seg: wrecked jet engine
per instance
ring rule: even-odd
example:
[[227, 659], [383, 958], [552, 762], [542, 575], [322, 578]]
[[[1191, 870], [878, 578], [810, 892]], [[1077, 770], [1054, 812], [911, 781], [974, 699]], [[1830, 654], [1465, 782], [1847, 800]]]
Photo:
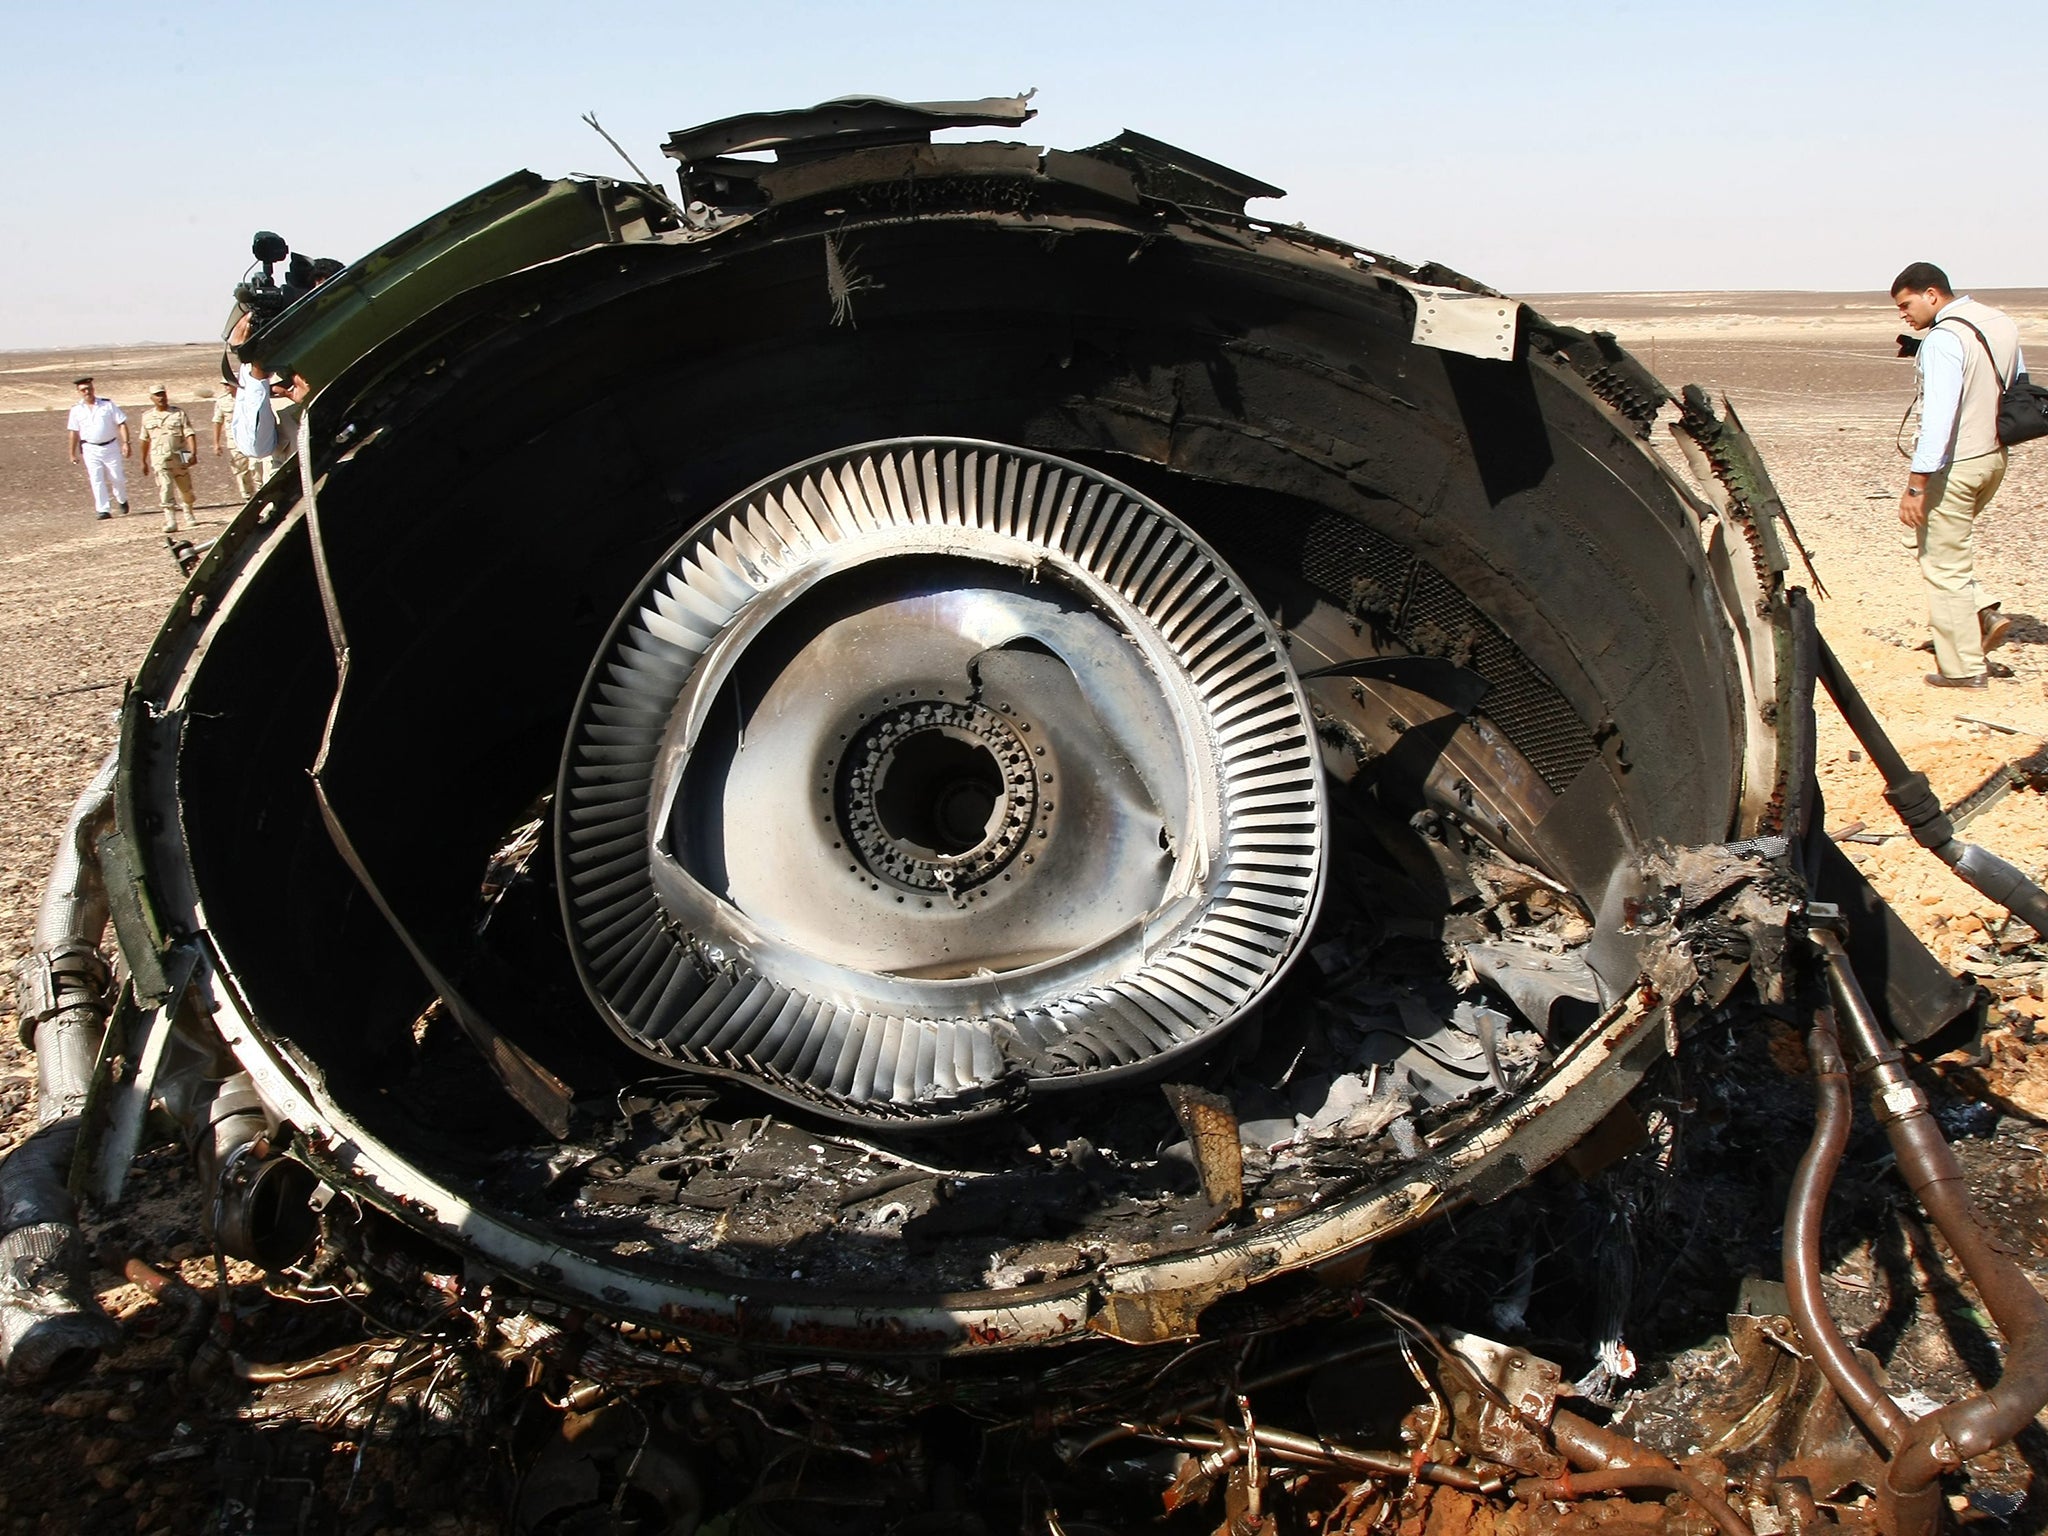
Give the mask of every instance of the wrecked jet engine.
[[[509, 178], [370, 255], [261, 327], [249, 350], [314, 382], [292, 467], [264, 488], [197, 569], [126, 701], [119, 757], [80, 803], [22, 995], [46, 1065], [44, 1117], [70, 1127], [90, 1193], [115, 1200], [152, 1098], [197, 1127], [224, 1246], [284, 1273], [423, 1296], [570, 1383], [832, 1393], [869, 1422], [863, 1476], [933, 1403], [983, 1424], [1082, 1423], [1213, 1339], [1354, 1313], [1373, 1243], [1523, 1184], [1605, 1118], [1674, 1042], [1745, 987], [1782, 1002], [1809, 882], [1850, 911], [1852, 940], [1884, 961], [1875, 1003], [1911, 1039], [1933, 1033], [1968, 1001], [1815, 833], [1812, 615], [1789, 580], [1787, 527], [1739, 426], [1690, 392], [1671, 423], [1697, 486], [1646, 446], [1669, 396], [1609, 338], [1562, 329], [1468, 280], [1246, 215], [1277, 189], [1135, 133], [1083, 152], [931, 140], [935, 129], [1022, 124], [1024, 103], [858, 103], [718, 123], [674, 136], [682, 199], [636, 182]], [[74, 1366], [98, 1340], [89, 1301], [6, 1322], [17, 1379]], [[55, 1197], [5, 1241], [61, 1279], [69, 1218]], [[107, 1032], [130, 1072], [86, 1088]]]

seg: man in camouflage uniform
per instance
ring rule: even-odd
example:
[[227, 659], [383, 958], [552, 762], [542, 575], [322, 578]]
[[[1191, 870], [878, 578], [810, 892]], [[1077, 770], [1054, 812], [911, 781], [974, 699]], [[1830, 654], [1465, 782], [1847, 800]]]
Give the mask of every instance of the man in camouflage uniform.
[[142, 442], [141, 470], [147, 475], [153, 466], [165, 519], [164, 532], [173, 533], [179, 530], [179, 514], [182, 510], [192, 529], [198, 525], [190, 465], [197, 459], [198, 439], [186, 412], [169, 404], [167, 387], [160, 384], [151, 390], [151, 409], [141, 418]]
[[259, 487], [254, 468], [250, 461], [233, 442], [229, 432], [235, 404], [236, 392], [234, 383], [225, 383], [216, 397], [212, 420], [214, 454], [217, 458], [225, 451], [229, 457], [232, 474], [240, 502], [246, 503]]

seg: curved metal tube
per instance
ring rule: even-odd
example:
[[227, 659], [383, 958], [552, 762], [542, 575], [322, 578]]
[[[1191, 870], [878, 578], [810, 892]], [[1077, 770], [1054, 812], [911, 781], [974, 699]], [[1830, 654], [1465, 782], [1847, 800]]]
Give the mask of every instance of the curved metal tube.
[[1900, 1171], [1977, 1290], [2009, 1346], [2003, 1371], [1997, 1385], [1913, 1422], [1897, 1450], [1880, 1493], [1881, 1515], [1896, 1536], [1915, 1536], [1933, 1529], [1940, 1515], [1939, 1476], [2024, 1431], [2048, 1400], [2048, 1305], [2019, 1266], [1993, 1246], [1970, 1197], [1964, 1173], [1907, 1070], [1899, 1052], [1885, 1036], [1861, 990], [1837, 934], [1817, 929], [1812, 936], [1826, 959], [1830, 983], [1860, 1069], [1871, 1075], [1874, 1113], [1893, 1145]]
[[1593, 1472], [1573, 1473], [1554, 1479], [1527, 1479], [1515, 1484], [1516, 1497], [1541, 1498], [1570, 1502], [1588, 1494], [1642, 1490], [1658, 1490], [1678, 1493], [1698, 1504], [1726, 1536], [1754, 1536], [1752, 1529], [1724, 1498], [1695, 1477], [1674, 1467], [1632, 1466]]
[[1788, 1200], [1783, 1242], [1783, 1269], [1791, 1317], [1813, 1353], [1814, 1361], [1837, 1395], [1889, 1453], [1896, 1453], [1912, 1423], [1866, 1371], [1834, 1323], [1821, 1289], [1821, 1243], [1827, 1197], [1849, 1135], [1853, 1108], [1852, 1092], [1832, 1009], [1817, 1009], [1806, 1042], [1816, 1086], [1817, 1110], [1814, 1135], [1796, 1170]]
[[107, 898], [96, 851], [97, 840], [113, 823], [112, 793], [119, 753], [110, 753], [74, 803], [52, 863], [40, 904], [34, 942], [39, 950], [49, 950], [74, 939], [97, 943], [108, 922]]
[[1550, 1426], [1553, 1439], [1558, 1449], [1575, 1468], [1586, 1471], [1596, 1471], [1648, 1467], [1672, 1469], [1677, 1465], [1670, 1459], [1630, 1437], [1592, 1422], [1568, 1410], [1559, 1409], [1554, 1414]]
[[203, 1185], [213, 1195], [209, 1223], [224, 1252], [273, 1270], [302, 1257], [314, 1239], [316, 1219], [306, 1202], [317, 1180], [304, 1165], [273, 1154], [265, 1144], [276, 1128], [248, 1072], [235, 1073], [216, 1085], [211, 1095], [193, 1106], [184, 1124]]
[[31, 1034], [38, 1067], [38, 1129], [0, 1163], [0, 1371], [17, 1384], [38, 1385], [80, 1374], [118, 1334], [90, 1294], [89, 1263], [68, 1184], [86, 1098], [105, 1036], [107, 967], [97, 948], [109, 914], [96, 854], [97, 839], [112, 824], [115, 757], [111, 753], [73, 806], [46, 882], [32, 952], [17, 966], [22, 1025]]
[[2036, 930], [2037, 934], [2048, 936], [2048, 894], [2018, 868], [1979, 845], [1952, 838], [1930, 850], [1953, 870], [1960, 878]]
[[[1284, 1460], [1339, 1469], [1379, 1477], [1407, 1477], [1485, 1496], [1506, 1490], [1507, 1482], [1498, 1474], [1483, 1474], [1437, 1462], [1419, 1461], [1411, 1453], [1366, 1449], [1261, 1425], [1253, 1438], [1259, 1447]], [[1211, 1452], [1227, 1452], [1244, 1442], [1217, 1433], [1185, 1430], [1170, 1426], [1124, 1423], [1112, 1434], [1099, 1437], [1084, 1448], [1089, 1451], [1125, 1435]], [[1750, 1536], [1745, 1527], [1739, 1536]]]

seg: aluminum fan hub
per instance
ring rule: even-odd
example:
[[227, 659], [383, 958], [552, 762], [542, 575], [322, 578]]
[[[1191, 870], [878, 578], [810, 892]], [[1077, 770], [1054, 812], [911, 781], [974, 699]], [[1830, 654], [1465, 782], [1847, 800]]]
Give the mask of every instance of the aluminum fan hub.
[[1321, 776], [1301, 691], [1277, 635], [1227, 566], [1172, 514], [1082, 466], [1021, 449], [948, 440], [905, 440], [840, 451], [777, 475], [714, 512], [661, 562], [620, 616], [585, 686], [565, 752], [558, 833], [566, 920], [586, 986], [614, 1027], [643, 1053], [733, 1072], [851, 1117], [940, 1118], [976, 1111], [1027, 1086], [1054, 1087], [1203, 1050], [1273, 983], [1301, 944], [1320, 893], [1324, 828]]
[[1057, 806], [1039, 795], [1040, 775], [1050, 792], [1054, 774], [1036, 765], [1025, 735], [1001, 713], [978, 703], [908, 700], [877, 715], [858, 733], [839, 765], [836, 821], [857, 858], [847, 869], [857, 879], [864, 873], [914, 891], [972, 899], [977, 886], [1003, 872]]

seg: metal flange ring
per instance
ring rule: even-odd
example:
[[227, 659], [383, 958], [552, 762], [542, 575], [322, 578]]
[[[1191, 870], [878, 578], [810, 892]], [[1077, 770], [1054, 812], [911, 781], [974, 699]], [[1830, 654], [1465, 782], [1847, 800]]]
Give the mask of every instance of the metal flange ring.
[[838, 820], [845, 828], [862, 867], [915, 891], [959, 895], [999, 875], [1026, 845], [1040, 823], [1040, 798], [1030, 748], [1005, 716], [977, 702], [909, 701], [870, 720], [845, 754], [838, 780]]

